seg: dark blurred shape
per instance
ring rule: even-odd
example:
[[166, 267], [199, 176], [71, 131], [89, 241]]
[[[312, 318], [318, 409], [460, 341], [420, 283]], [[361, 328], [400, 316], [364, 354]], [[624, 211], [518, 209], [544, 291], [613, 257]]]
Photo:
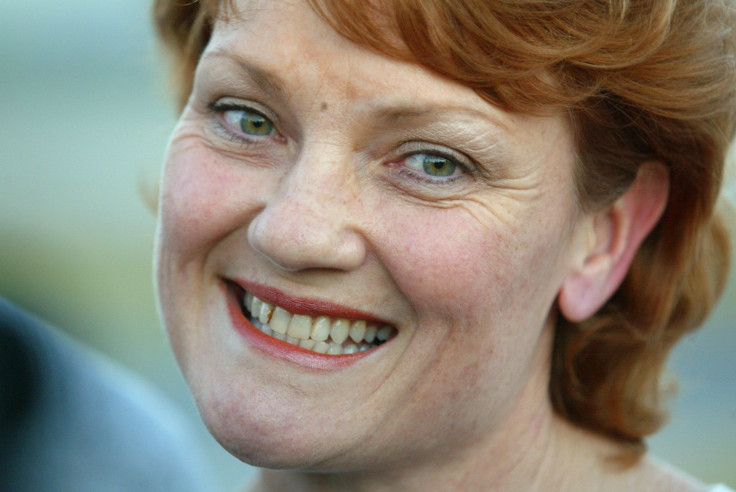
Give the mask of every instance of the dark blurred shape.
[[174, 409], [144, 383], [102, 357], [81, 346], [56, 330], [0, 298], [0, 490], [10, 492], [184, 491], [190, 492], [207, 490], [208, 477], [189, 437], [183, 420]]

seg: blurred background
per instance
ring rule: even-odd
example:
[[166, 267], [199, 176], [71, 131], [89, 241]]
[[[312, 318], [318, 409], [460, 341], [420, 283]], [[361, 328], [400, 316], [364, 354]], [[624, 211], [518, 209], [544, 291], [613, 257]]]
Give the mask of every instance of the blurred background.
[[[145, 190], [155, 189], [165, 144], [176, 117], [165, 68], [154, 41], [147, 0], [104, 2], [95, 0], [5, 2], [0, 20], [0, 294], [49, 320], [75, 338], [104, 353], [152, 383], [188, 416], [220, 491], [231, 491], [245, 484], [253, 471], [220, 449], [201, 424], [157, 320], [151, 277], [151, 254], [155, 224], [154, 214], [144, 203]], [[679, 379], [679, 393], [671, 402], [672, 422], [649, 443], [657, 455], [709, 482], [723, 482], [736, 488], [736, 275], [732, 274], [727, 293], [706, 326], [681, 344], [671, 360], [671, 370]]]

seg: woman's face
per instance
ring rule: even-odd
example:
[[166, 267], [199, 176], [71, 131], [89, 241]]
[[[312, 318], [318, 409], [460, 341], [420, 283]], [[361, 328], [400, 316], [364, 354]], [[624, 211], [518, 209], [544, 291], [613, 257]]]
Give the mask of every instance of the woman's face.
[[[157, 278], [161, 312], [177, 357], [207, 425], [224, 446], [239, 457], [257, 465], [323, 470], [350, 470], [404, 465], [481, 448], [493, 437], [545, 409], [555, 298], [582, 247], [580, 220], [574, 198], [572, 137], [563, 116], [533, 117], [507, 113], [488, 104], [469, 89], [413, 65], [369, 52], [337, 35], [301, 1], [288, 2], [239, 2], [240, 16], [218, 24], [197, 69], [193, 93], [170, 142], [164, 171], [157, 250]], [[288, 332], [287, 342], [261, 332], [258, 328]], [[248, 300], [253, 317], [243, 304], [246, 291], [268, 304]]]

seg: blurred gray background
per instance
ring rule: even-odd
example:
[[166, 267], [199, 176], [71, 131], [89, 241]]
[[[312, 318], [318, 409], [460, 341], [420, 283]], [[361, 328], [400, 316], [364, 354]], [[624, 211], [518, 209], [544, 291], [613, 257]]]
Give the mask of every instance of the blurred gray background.
[[[75, 338], [111, 357], [160, 388], [190, 419], [219, 490], [230, 491], [242, 486], [252, 475], [252, 470], [221, 450], [201, 425], [157, 320], [151, 281], [151, 252], [155, 218], [141, 197], [156, 186], [161, 158], [176, 117], [164, 64], [158, 54], [149, 20], [148, 0], [71, 0], [63, 2], [28, 0], [21, 2], [5, 2], [0, 17], [0, 294], [58, 325]], [[732, 273], [728, 291], [704, 329], [684, 341], [671, 359], [671, 370], [679, 379], [679, 394], [671, 401], [672, 422], [649, 443], [656, 454], [709, 482], [724, 482], [736, 488], [736, 275]]]

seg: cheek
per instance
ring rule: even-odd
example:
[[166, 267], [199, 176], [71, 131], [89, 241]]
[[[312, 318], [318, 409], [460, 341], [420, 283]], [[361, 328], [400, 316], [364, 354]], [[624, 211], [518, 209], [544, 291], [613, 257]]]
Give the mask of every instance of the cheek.
[[195, 137], [174, 139], [167, 154], [160, 205], [160, 223], [159, 228], [161, 253], [175, 254], [179, 261], [187, 262], [200, 259], [225, 236], [242, 226], [248, 213], [253, 207], [254, 196], [244, 192], [246, 183], [252, 183], [243, 168], [223, 161]]
[[[396, 211], [388, 213], [381, 232], [390, 246], [384, 249], [382, 261], [387, 265], [400, 288], [415, 306], [428, 307], [431, 311], [449, 313], [463, 311], [467, 314], [477, 312], [477, 301], [487, 295], [489, 287], [497, 295], [507, 295], [513, 284], [510, 274], [517, 259], [511, 247], [498, 232], [471, 219], [462, 210], [452, 209], [441, 210], [432, 209], [408, 215]], [[497, 299], [502, 303], [508, 299]]]
[[169, 149], [163, 181], [163, 187], [160, 206], [162, 239], [166, 245], [173, 249], [187, 249], [215, 234], [218, 228], [217, 219], [220, 214], [222, 202], [218, 200], [215, 190], [226, 185], [226, 180], [217, 172], [217, 167], [212, 165], [207, 153], [193, 146], [175, 146]]
[[383, 248], [381, 261], [386, 264], [398, 286], [413, 305], [420, 323], [443, 324], [452, 327], [452, 334], [477, 330], [479, 325], [486, 327], [491, 326], [496, 334], [513, 332], [523, 325], [536, 333], [546, 320], [562, 279], [562, 255], [566, 247], [565, 214], [548, 205], [544, 210], [535, 210], [533, 206], [516, 215], [513, 220], [495, 221], [486, 216], [482, 223], [461, 208], [423, 210], [410, 215], [396, 210], [387, 212], [383, 222]]
[[486, 426], [512, 403], [532, 371], [540, 370], [540, 384], [544, 384], [544, 354], [549, 348], [548, 330], [543, 330], [556, 294], [562, 270], [557, 258], [565, 243], [560, 225], [562, 214], [549, 216], [544, 226], [532, 227], [534, 214], [518, 214], [515, 223], [490, 222], [481, 224], [460, 209], [434, 210], [410, 216], [397, 211], [384, 217], [382, 261], [390, 271], [394, 280], [415, 311], [420, 335], [412, 339], [411, 349], [421, 362], [415, 370], [417, 383], [408, 396], [424, 425], [432, 426], [440, 417], [457, 438], [471, 438], [476, 426]]

